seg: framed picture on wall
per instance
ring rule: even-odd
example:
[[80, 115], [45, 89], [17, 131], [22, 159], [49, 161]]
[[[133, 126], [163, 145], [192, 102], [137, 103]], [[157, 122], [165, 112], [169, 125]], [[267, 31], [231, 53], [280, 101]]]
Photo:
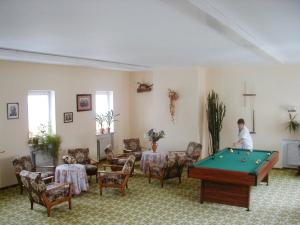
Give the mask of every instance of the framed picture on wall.
[[77, 94], [77, 110], [78, 112], [83, 111], [91, 111], [92, 109], [92, 98], [91, 94]]
[[8, 120], [13, 119], [18, 119], [19, 117], [19, 103], [7, 103], [7, 118]]
[[65, 112], [64, 115], [64, 123], [69, 123], [73, 122], [73, 112]]

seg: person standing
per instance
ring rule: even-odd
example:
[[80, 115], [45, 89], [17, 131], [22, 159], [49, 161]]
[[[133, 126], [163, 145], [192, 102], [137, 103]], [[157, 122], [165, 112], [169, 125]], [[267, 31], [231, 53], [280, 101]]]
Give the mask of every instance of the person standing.
[[236, 147], [239, 147], [243, 149], [246, 149], [252, 151], [253, 149], [253, 141], [248, 128], [245, 126], [245, 122], [244, 119], [240, 118], [237, 122], [238, 126], [238, 141], [233, 144], [235, 148]]

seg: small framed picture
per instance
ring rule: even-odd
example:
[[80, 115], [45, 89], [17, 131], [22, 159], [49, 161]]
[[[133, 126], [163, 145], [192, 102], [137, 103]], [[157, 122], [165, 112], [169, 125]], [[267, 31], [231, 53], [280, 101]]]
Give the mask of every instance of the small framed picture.
[[73, 112], [65, 112], [64, 115], [64, 123], [69, 123], [73, 122]]
[[18, 119], [19, 117], [19, 103], [7, 103], [7, 118], [8, 120], [13, 119]]
[[77, 97], [77, 110], [78, 112], [83, 111], [91, 111], [92, 109], [92, 101], [91, 94], [78, 94]]

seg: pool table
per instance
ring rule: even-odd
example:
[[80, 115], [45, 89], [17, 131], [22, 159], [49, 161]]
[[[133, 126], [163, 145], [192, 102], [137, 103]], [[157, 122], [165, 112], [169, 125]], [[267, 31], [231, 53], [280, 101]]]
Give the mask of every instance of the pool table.
[[201, 179], [200, 203], [207, 202], [212, 202], [237, 206], [244, 207], [249, 211], [250, 205], [250, 198], [251, 186], [256, 186], [260, 181], [268, 183], [268, 175], [270, 171], [277, 162], [279, 157], [279, 155], [277, 151], [254, 150], [251, 152], [247, 150], [232, 148], [226, 148], [219, 151], [215, 154], [193, 164], [188, 169], [188, 177], [193, 178]]

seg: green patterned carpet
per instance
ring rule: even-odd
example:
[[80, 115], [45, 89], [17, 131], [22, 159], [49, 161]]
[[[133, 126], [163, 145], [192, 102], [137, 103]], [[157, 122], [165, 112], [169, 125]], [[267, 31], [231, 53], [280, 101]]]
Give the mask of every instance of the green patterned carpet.
[[30, 204], [26, 194], [19, 195], [19, 190], [15, 187], [0, 191], [0, 225], [7, 225], [18, 224], [23, 225], [55, 224], [59, 225], [68, 224], [151, 224], [155, 225], [162, 224], [228, 224], [232, 225], [243, 224], [264, 225], [277, 224], [275, 225], [299, 224], [300, 218], [300, 178], [295, 175], [295, 170], [273, 170], [270, 179], [270, 186], [262, 184], [257, 187], [252, 187], [251, 198], [251, 211], [247, 212], [244, 208], [237, 207], [218, 204], [206, 203], [201, 205], [198, 201], [199, 181], [192, 179], [186, 178], [186, 172], [181, 184], [179, 184], [177, 179], [167, 181], [164, 188], [161, 188], [158, 180], [154, 180], [149, 185], [147, 178], [138, 171], [129, 181], [129, 189], [127, 189], [125, 196], [121, 196], [117, 190], [105, 190], [102, 197], [99, 195], [99, 191], [94, 180], [88, 192], [73, 198], [73, 210], [68, 210], [67, 204], [63, 204], [54, 208], [52, 212], [52, 217], [48, 218], [45, 208], [35, 204], [34, 211], [30, 210]]

